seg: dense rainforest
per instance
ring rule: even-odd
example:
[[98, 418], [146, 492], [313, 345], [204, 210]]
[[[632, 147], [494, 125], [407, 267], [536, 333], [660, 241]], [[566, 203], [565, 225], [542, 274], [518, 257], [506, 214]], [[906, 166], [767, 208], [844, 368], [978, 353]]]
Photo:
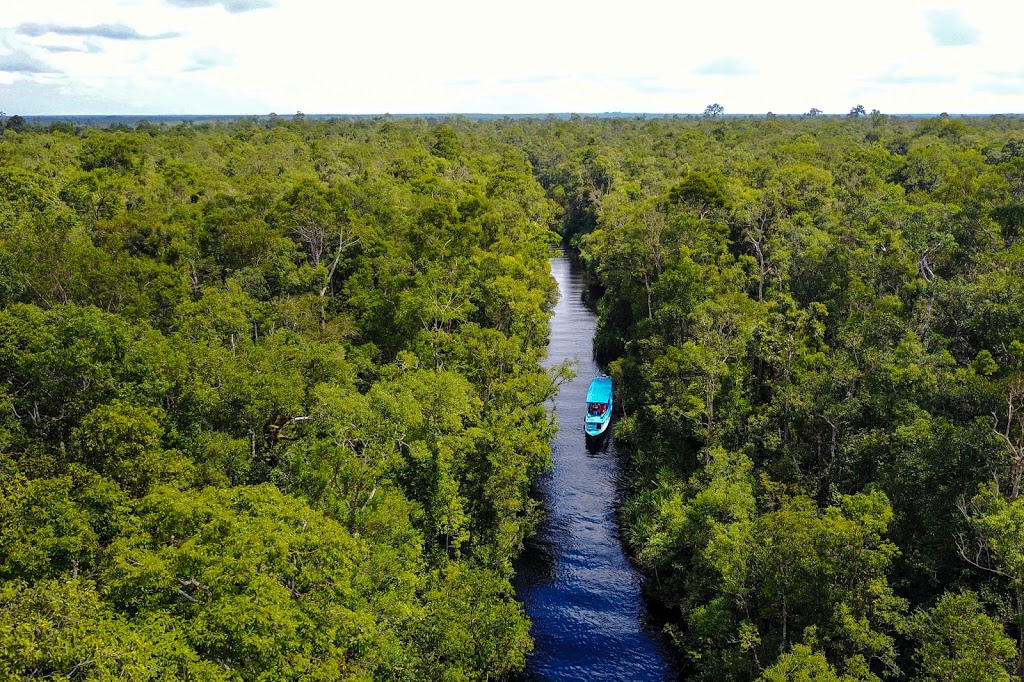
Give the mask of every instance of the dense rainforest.
[[623, 409], [614, 436], [631, 452], [630, 496], [623, 509], [624, 536], [655, 593], [675, 614], [667, 629], [691, 676], [704, 680], [1010, 680], [1024, 673], [1024, 500], [1020, 496], [1024, 459], [1024, 120], [1008, 117], [907, 119], [873, 112], [871, 116], [522, 122], [509, 134], [529, 155], [541, 182], [562, 208], [563, 234], [579, 247], [601, 294], [596, 349], [615, 377]]
[[9, 124], [0, 139], [0, 677], [66, 679], [496, 679], [521, 671], [531, 646], [528, 622], [510, 587], [511, 563], [540, 516], [529, 485], [548, 465], [555, 422], [543, 407], [569, 368], [543, 369], [550, 310], [557, 294], [546, 259], [559, 238], [580, 251], [599, 297], [596, 349], [617, 382], [616, 440], [628, 453], [628, 495], [621, 512], [624, 539], [671, 618], [665, 629], [688, 675], [700, 680], [1012, 680], [1024, 673], [1024, 123], [1012, 117], [915, 119], [871, 116], [517, 119], [487, 121], [242, 119], [228, 124], [87, 128]]
[[548, 262], [556, 204], [546, 197], [524, 152], [491, 136], [420, 122], [310, 122], [275, 118], [216, 126], [137, 126], [132, 129], [8, 126], [0, 141], [0, 679], [108, 680], [491, 679], [521, 668], [531, 645], [526, 618], [510, 587], [511, 561], [538, 516], [529, 481], [549, 465], [552, 422], [543, 407], [558, 377], [542, 367], [555, 288]]

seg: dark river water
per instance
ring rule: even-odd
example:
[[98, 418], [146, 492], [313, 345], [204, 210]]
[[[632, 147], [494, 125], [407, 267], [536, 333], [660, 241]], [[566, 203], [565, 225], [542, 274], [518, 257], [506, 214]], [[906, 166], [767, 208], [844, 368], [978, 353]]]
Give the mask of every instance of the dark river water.
[[583, 429], [586, 393], [591, 379], [599, 372], [591, 348], [597, 319], [583, 302], [584, 284], [580, 264], [569, 256], [551, 259], [552, 270], [561, 292], [552, 321], [548, 363], [552, 365], [575, 358], [577, 377], [562, 387], [553, 405], [561, 426], [552, 447], [553, 469], [537, 482], [547, 516], [537, 535], [527, 544], [517, 565], [516, 590], [532, 620], [535, 649], [527, 663], [526, 680], [677, 680], [664, 655], [658, 635], [650, 622], [641, 592], [641, 577], [625, 556], [618, 531], [615, 507], [619, 489], [619, 466], [614, 444], [609, 437], [592, 453], [586, 444]]

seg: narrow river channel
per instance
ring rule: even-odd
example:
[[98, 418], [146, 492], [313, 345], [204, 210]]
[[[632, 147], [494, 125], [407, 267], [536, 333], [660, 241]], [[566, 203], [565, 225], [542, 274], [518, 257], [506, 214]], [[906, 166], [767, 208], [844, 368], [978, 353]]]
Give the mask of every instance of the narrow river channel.
[[546, 517], [537, 535], [529, 541], [517, 566], [516, 589], [533, 623], [532, 634], [537, 645], [527, 664], [526, 680], [671, 680], [676, 678], [662, 651], [658, 636], [649, 625], [638, 573], [626, 558], [619, 535], [615, 507], [619, 489], [618, 457], [610, 437], [594, 452], [588, 451], [582, 427], [587, 388], [599, 369], [593, 359], [592, 344], [597, 318], [583, 303], [584, 285], [581, 265], [569, 255], [551, 259], [552, 271], [561, 292], [552, 321], [548, 363], [552, 366], [568, 358], [576, 359], [576, 379], [563, 385], [553, 405], [561, 426], [552, 446], [553, 468], [538, 482]]

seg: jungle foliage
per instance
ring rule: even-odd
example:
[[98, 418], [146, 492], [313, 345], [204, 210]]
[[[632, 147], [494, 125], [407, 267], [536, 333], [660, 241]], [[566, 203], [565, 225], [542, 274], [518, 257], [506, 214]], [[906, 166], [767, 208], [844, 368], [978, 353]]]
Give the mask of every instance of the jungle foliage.
[[600, 297], [596, 348], [615, 376], [622, 410], [614, 435], [630, 452], [631, 496], [623, 510], [624, 538], [673, 618], [667, 632], [694, 678], [708, 680], [1012, 680], [1024, 673], [1024, 125], [1009, 117], [907, 119], [874, 113], [863, 117], [513, 120], [241, 120], [228, 124], [91, 128], [11, 126], [0, 136], [0, 677], [66, 679], [494, 679], [519, 671], [531, 646], [527, 621], [510, 588], [511, 562], [538, 517], [529, 482], [547, 466], [553, 422], [543, 409], [558, 380], [541, 366], [555, 288], [546, 263], [554, 226], [582, 252]]
[[531, 646], [527, 620], [510, 587], [511, 562], [538, 516], [528, 485], [548, 464], [553, 422], [543, 408], [556, 380], [542, 365], [555, 289], [547, 261], [556, 206], [536, 181], [525, 153], [493, 135], [422, 121], [289, 121], [276, 119], [225, 124], [96, 129], [8, 127], [0, 140], [0, 678], [72, 680], [492, 679], [520, 669]]
[[624, 534], [655, 592], [675, 613], [668, 631], [695, 678], [707, 680], [873, 680], [882, 679], [1007, 680], [1024, 673], [1024, 499], [1020, 498], [1024, 456], [1024, 122], [1017, 117], [900, 119], [875, 112], [866, 117], [632, 119], [519, 122], [508, 136], [528, 153], [548, 194], [562, 206], [561, 230], [581, 251], [601, 295], [596, 348], [616, 379], [623, 411], [614, 435], [631, 450], [632, 494], [624, 509]]

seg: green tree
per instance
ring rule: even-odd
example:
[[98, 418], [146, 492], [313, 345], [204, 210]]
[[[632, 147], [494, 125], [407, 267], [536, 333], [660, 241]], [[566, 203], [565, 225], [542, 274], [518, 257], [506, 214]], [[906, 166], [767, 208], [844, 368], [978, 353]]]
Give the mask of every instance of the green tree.
[[83, 417], [71, 436], [73, 449], [81, 460], [95, 470], [120, 483], [125, 490], [137, 496], [144, 495], [154, 484], [175, 482], [186, 485], [190, 482], [191, 464], [182, 454], [162, 448], [163, 429], [159, 426], [157, 409], [135, 407], [121, 402], [108, 405], [101, 405]]
[[792, 650], [780, 656], [777, 661], [757, 679], [761, 682], [851, 682], [859, 678], [847, 675], [840, 676], [828, 662], [824, 656], [807, 645], [799, 644], [793, 646]]
[[1011, 671], [1017, 652], [1014, 642], [1005, 636], [1002, 625], [987, 617], [974, 592], [946, 593], [932, 609], [918, 612], [911, 621], [911, 629], [920, 644], [916, 654], [922, 669], [922, 679], [952, 682], [1012, 680]]
[[[958, 539], [959, 551], [964, 560], [975, 567], [998, 576], [1008, 583], [1013, 595], [1012, 607], [1018, 632], [1016, 670], [1019, 676], [1024, 670], [1024, 630], [1019, 624], [1024, 616], [1024, 524], [1024, 505], [1019, 498], [1009, 501], [991, 487], [984, 487], [969, 503], [961, 501], [961, 506], [974, 532], [974, 539], [962, 533]], [[955, 605], [951, 604], [946, 608], [953, 609]]]
[[704, 112], [704, 117], [714, 118], [718, 117], [724, 113], [724, 107], [717, 103], [715, 103], [707, 106]]
[[27, 122], [24, 117], [16, 114], [6, 118], [4, 122], [4, 129], [11, 130], [17, 133], [21, 133], [25, 131], [27, 126]]
[[431, 149], [432, 153], [442, 158], [452, 161], [457, 161], [462, 154], [462, 149], [456, 131], [449, 126], [441, 124], [435, 128], [434, 133], [436, 140]]

